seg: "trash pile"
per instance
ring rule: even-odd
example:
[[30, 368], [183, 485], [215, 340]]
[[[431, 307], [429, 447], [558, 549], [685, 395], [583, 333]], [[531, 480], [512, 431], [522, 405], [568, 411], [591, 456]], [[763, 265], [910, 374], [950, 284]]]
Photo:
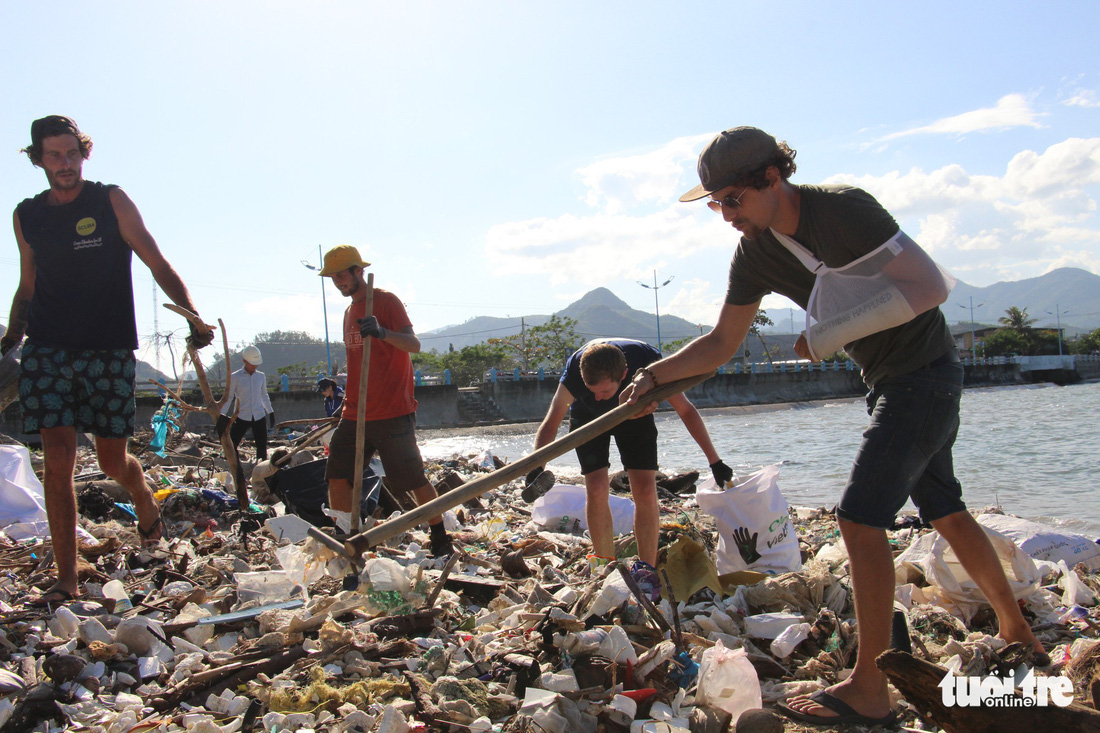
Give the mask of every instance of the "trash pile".
[[[645, 585], [630, 568], [636, 549], [628, 532], [618, 537], [615, 563], [592, 562], [575, 488], [560, 483], [530, 505], [521, 499], [522, 482], [506, 483], [445, 513], [457, 551], [448, 558], [430, 558], [425, 526], [400, 533], [365, 554], [359, 566], [308, 535], [310, 525], [268, 491], [253, 492], [258, 501], [242, 509], [224, 464], [212, 457], [216, 444], [188, 433], [168, 438], [168, 457], [154, 461], [153, 449], [139, 454], [161, 507], [168, 538], [144, 548], [122, 489], [98, 473], [93, 454], [80, 448], [78, 480], [81, 596], [59, 606], [32, 609], [23, 602], [52, 584], [52, 555], [41, 517], [8, 522], [0, 538], [0, 723], [5, 732], [83, 730], [107, 733], [154, 730], [211, 733], [310, 731], [399, 733], [418, 730], [491, 731], [653, 732], [814, 730], [778, 717], [773, 704], [842, 680], [854, 659], [857, 640], [845, 551], [826, 508], [782, 507], [758, 537], [721, 528], [732, 519], [705, 505], [723, 491], [682, 477], [660, 477], [661, 553], [656, 585]], [[988, 510], [978, 518], [990, 533], [1029, 618], [1053, 661], [1035, 674], [1072, 678], [1076, 701], [1093, 707], [1100, 687], [1099, 545], [1087, 539]], [[938, 534], [907, 516], [888, 535], [896, 551], [898, 640], [917, 657], [963, 675], [993, 674], [1019, 653], [995, 637], [994, 618]], [[427, 468], [442, 492], [503, 464], [482, 456], [458, 456]], [[633, 508], [628, 493], [612, 496], [616, 522], [628, 527]], [[934, 731], [916, 709], [899, 700], [902, 724]], [[758, 474], [745, 481], [775, 480]]]

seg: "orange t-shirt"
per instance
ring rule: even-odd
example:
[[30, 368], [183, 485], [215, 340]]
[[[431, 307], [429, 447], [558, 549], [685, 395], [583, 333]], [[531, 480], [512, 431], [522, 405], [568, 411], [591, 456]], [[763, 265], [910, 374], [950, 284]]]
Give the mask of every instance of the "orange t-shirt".
[[[365, 420], [387, 419], [414, 413], [418, 407], [414, 395], [414, 372], [409, 354], [379, 339], [371, 340]], [[357, 320], [365, 315], [365, 301], [349, 305], [344, 316], [344, 336], [348, 366], [348, 377], [342, 413], [342, 419], [356, 420], [359, 395], [359, 381], [362, 359], [362, 341]], [[373, 296], [373, 314], [384, 329], [396, 331], [412, 325], [400, 300], [391, 292], [375, 288]]]

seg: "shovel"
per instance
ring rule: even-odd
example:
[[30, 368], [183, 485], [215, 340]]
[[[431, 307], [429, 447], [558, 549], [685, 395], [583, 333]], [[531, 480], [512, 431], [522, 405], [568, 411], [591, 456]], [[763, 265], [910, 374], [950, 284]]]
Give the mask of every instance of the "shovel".
[[528, 472], [606, 432], [626, 420], [637, 416], [654, 402], [659, 402], [699, 384], [712, 376], [713, 371], [663, 385], [644, 395], [637, 403], [621, 405], [580, 428], [561, 437], [520, 459], [493, 472], [477, 478], [430, 501], [342, 542], [314, 527], [307, 530], [310, 536], [337, 552], [342, 552], [354, 561], [363, 553], [388, 539], [424, 522], [428, 517], [439, 515], [456, 506], [515, 479], [522, 477]]

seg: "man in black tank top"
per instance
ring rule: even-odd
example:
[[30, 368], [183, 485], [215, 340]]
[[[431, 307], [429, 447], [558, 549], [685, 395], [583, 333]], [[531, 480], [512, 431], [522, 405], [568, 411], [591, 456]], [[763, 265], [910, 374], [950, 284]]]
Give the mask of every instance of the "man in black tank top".
[[[82, 165], [91, 153], [92, 141], [70, 118], [53, 115], [32, 122], [31, 145], [24, 149], [33, 164], [44, 169], [50, 188], [20, 204], [15, 211], [14, 228], [20, 256], [20, 276], [6, 332], [0, 342], [0, 354], [22, 345], [20, 389], [24, 433], [41, 435], [45, 466], [44, 475], [45, 500], [58, 574], [54, 586], [28, 603], [35, 605], [60, 604], [79, 595], [76, 558], [76, 506], [73, 482], [77, 432], [92, 432], [100, 469], [130, 492], [139, 519], [137, 527], [144, 541], [157, 542], [164, 534], [158, 505], [146, 483], [140, 463], [126, 451], [128, 437], [133, 434], [136, 331], [130, 265], [135, 252], [170, 299], [178, 305], [197, 313], [186, 286], [160, 251], [132, 201], [118, 187], [83, 180]], [[199, 348], [210, 343], [214, 334], [193, 331], [189, 340]]]

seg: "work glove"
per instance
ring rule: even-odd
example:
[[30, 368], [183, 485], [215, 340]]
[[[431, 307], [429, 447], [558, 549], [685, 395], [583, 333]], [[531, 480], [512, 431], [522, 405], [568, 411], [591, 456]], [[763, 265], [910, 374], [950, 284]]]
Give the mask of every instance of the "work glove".
[[275, 412], [268, 413], [268, 430], [274, 429], [276, 421], [275, 418], [275, 414]]
[[361, 336], [365, 337], [372, 336], [379, 339], [384, 339], [387, 334], [387, 330], [379, 324], [376, 317], [372, 315], [366, 318], [358, 319], [359, 328]]
[[186, 340], [187, 345], [197, 350], [209, 345], [212, 343], [214, 336], [213, 329], [209, 329], [205, 333], [199, 330], [193, 323], [189, 323], [190, 333]]
[[544, 466], [540, 466], [535, 468], [526, 475], [525, 480], [525, 486], [531, 485], [538, 477], [544, 470]]
[[734, 478], [734, 471], [726, 465], [722, 460], [719, 460], [710, 465], [712, 475], [719, 486], [723, 488]]
[[2, 338], [0, 338], [0, 356], [6, 355], [9, 351], [20, 343], [21, 339], [6, 335]]

